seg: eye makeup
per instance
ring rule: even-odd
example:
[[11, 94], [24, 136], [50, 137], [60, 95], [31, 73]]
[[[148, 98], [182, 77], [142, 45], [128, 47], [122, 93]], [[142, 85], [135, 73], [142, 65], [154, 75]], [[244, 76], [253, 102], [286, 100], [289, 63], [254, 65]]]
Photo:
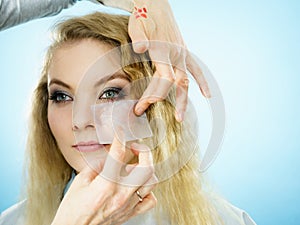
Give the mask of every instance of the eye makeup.
[[67, 92], [60, 90], [55, 90], [51, 92], [49, 96], [49, 101], [50, 99], [53, 103], [57, 104], [64, 103], [71, 101], [73, 101], [73, 99]]

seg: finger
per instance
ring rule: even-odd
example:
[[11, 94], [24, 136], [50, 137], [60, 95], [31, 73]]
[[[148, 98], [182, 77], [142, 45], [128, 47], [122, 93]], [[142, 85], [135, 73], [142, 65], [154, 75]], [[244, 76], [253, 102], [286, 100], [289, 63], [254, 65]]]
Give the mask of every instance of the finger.
[[125, 148], [126, 148], [125, 144], [121, 143], [124, 137], [120, 137], [121, 136], [123, 136], [123, 132], [119, 132], [119, 138], [115, 136], [108, 155], [105, 162], [103, 169], [101, 173], [101, 176], [113, 181], [117, 182], [119, 179], [121, 170], [124, 165], [125, 155]]
[[146, 196], [144, 197], [143, 201], [136, 205], [136, 206], [133, 210], [132, 216], [136, 216], [137, 215], [142, 214], [153, 208], [154, 208], [157, 203], [157, 199], [156, 198], [152, 192], [151, 192]]
[[199, 65], [192, 55], [190, 53], [188, 54], [187, 55], [186, 62], [187, 64], [187, 68], [192, 75], [196, 81], [203, 95], [204, 96], [210, 99], [211, 95], [208, 84]]
[[151, 179], [145, 184], [134, 191], [130, 198], [128, 205], [125, 206], [126, 210], [122, 212], [116, 213], [120, 215], [121, 216], [117, 218], [121, 218], [122, 213], [124, 214], [128, 214], [133, 211], [137, 204], [139, 204], [143, 202], [146, 196], [148, 196], [155, 187], [158, 181], [158, 180], [154, 174]]
[[128, 174], [132, 172], [132, 170], [139, 164], [136, 163], [134, 164], [130, 164], [126, 165], [125, 170]]
[[149, 105], [162, 100], [165, 99], [168, 94], [170, 89], [175, 81], [175, 77], [174, 72], [172, 67], [168, 65], [160, 63], [157, 63], [156, 68], [157, 69], [148, 86], [139, 100], [135, 107], [135, 114], [139, 116], [140, 115], [149, 107]]
[[98, 175], [97, 171], [96, 171], [88, 165], [82, 169], [75, 177], [73, 182], [69, 189], [69, 192], [71, 189], [78, 188], [89, 185], [97, 176]]
[[[148, 146], [141, 144], [134, 143], [132, 146], [134, 149], [139, 151], [138, 161], [138, 165], [134, 167], [129, 175], [120, 179], [121, 183], [126, 185], [130, 187], [137, 187], [141, 186], [147, 182], [152, 176], [154, 173], [154, 168], [153, 163], [152, 154]], [[134, 191], [135, 190], [131, 188], [129, 195], [131, 195]]]
[[186, 109], [188, 101], [188, 91], [189, 81], [186, 73], [183, 71], [179, 69], [175, 69], [176, 79], [175, 83], [176, 87], [176, 110], [175, 117], [178, 122], [182, 122], [184, 118], [184, 116]]
[[143, 166], [147, 167], [149, 166], [153, 166], [153, 161], [152, 154], [150, 149], [147, 145], [143, 144], [141, 144], [134, 142], [131, 146], [134, 150], [139, 152], [138, 157], [138, 166]]
[[157, 203], [157, 199], [156, 198], [152, 192], [149, 193], [149, 194], [144, 197], [142, 202], [138, 202], [138, 203], [134, 205], [134, 207], [129, 209], [129, 208], [126, 207], [126, 210], [122, 212], [117, 213], [114, 217], [114, 222], [119, 222], [116, 224], [122, 224], [127, 221], [131, 218], [140, 214], [142, 214], [153, 208], [154, 208]]
[[134, 190], [131, 195], [132, 196], [128, 196], [129, 200], [128, 199], [128, 204], [126, 204], [123, 208], [118, 210], [119, 211], [113, 214], [118, 215], [114, 218], [118, 219], [122, 218], [124, 215], [128, 215], [134, 209], [136, 205], [141, 203], [144, 199], [147, 195], [148, 196], [155, 187], [158, 182], [158, 180], [154, 174], [148, 181], [147, 183], [140, 187], [139, 187], [137, 191], [135, 187]]
[[[111, 200], [106, 204], [107, 206], [105, 211], [105, 215], [111, 215], [116, 213], [114, 212], [123, 212], [130, 201], [129, 201], [137, 186], [141, 186], [150, 179], [153, 174], [153, 169], [151, 169], [151, 176], [149, 176], [150, 172], [149, 173], [150, 168], [143, 168], [138, 170], [135, 167], [132, 172], [125, 178], [120, 176], [118, 178], [118, 185], [112, 186], [112, 182], [106, 182], [109, 185], [105, 185], [102, 178], [101, 184], [104, 183], [105, 187], [110, 187], [115, 190], [111, 191], [111, 190], [107, 191], [111, 194]], [[139, 164], [143, 165], [147, 165], [152, 164], [152, 156], [150, 150], [146, 145], [138, 144], [132, 145], [136, 151], [140, 151], [139, 156]], [[113, 151], [112, 147], [115, 147], [115, 141], [112, 146], [110, 151]], [[116, 147], [121, 147], [118, 142], [116, 142]], [[147, 156], [142, 155], [147, 153]], [[116, 171], [116, 168], [111, 170]], [[115, 174], [111, 175], [112, 176]]]
[[[150, 179], [147, 180], [142, 186], [138, 187], [138, 190], [142, 198], [151, 192], [152, 189], [157, 185], [158, 181], [158, 180], [154, 173], [153, 173]], [[137, 191], [137, 187], [130, 187], [129, 194], [133, 200], [131, 200], [129, 205], [128, 208], [133, 207], [138, 203], [140, 199], [139, 198], [136, 192]], [[142, 152], [149, 151], [149, 149], [146, 145], [138, 144], [133, 143], [131, 148], [138, 152]], [[133, 165], [128, 165], [126, 169], [130, 173], [136, 168], [137, 164], [135, 165], [131, 164]], [[149, 161], [148, 164], [151, 164], [152, 162], [153, 161]]]
[[137, 189], [134, 193], [133, 196], [135, 200], [135, 205], [143, 200], [155, 187], [157, 185], [158, 181], [158, 180], [154, 173], [151, 178], [142, 186]]
[[129, 21], [128, 28], [128, 32], [130, 37], [132, 41], [133, 50], [137, 53], [143, 53], [148, 50], [149, 46], [148, 38], [147, 37], [145, 33], [145, 30], [141, 21], [137, 19], [136, 19], [134, 15], [131, 15]]
[[[127, 164], [125, 167], [125, 171], [127, 174], [131, 173], [134, 168], [138, 165], [138, 163], [134, 163], [132, 164]], [[137, 156], [139, 155], [139, 151], [141, 150], [135, 148], [135, 146], [136, 146], [134, 142], [132, 143], [131, 143], [130, 147], [131, 153], [132, 151], [134, 155]]]

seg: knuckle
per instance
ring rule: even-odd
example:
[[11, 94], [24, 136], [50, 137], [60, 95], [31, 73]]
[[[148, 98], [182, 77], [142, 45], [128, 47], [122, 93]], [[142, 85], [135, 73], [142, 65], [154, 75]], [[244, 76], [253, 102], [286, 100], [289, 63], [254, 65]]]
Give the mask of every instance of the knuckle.
[[175, 82], [175, 78], [172, 72], [170, 70], [168, 73], [164, 74], [164, 78], [168, 81], [174, 83]]
[[183, 78], [179, 78], [177, 82], [177, 85], [181, 87], [185, 87], [184, 88], [189, 86], [190, 82], [188, 78], [189, 77], [181, 77]]
[[105, 189], [104, 188], [104, 193], [107, 193], [108, 196], [112, 196], [114, 194], [115, 190], [115, 185], [111, 182], [106, 182]]

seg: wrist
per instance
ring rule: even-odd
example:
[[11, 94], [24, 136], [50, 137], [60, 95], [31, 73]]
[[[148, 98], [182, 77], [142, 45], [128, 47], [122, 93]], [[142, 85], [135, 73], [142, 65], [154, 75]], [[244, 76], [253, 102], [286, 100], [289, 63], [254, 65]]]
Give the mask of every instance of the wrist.
[[97, 0], [97, 1], [106, 6], [122, 9], [131, 13], [132, 11], [133, 13], [134, 5], [134, 1], [132, 0]]

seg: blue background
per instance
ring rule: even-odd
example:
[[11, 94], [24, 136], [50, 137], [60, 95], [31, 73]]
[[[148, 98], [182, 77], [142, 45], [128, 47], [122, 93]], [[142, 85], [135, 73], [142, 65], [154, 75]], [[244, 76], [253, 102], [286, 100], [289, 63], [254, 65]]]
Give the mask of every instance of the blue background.
[[[170, 1], [187, 46], [210, 68], [222, 91], [226, 108], [226, 133], [221, 152], [208, 173], [215, 189], [235, 205], [246, 210], [260, 224], [296, 225], [300, 223], [300, 181], [299, 177], [300, 141], [300, 100], [300, 76], [300, 1], [282, 1], [277, 0], [253, 1], [234, 0], [222, 1]], [[0, 123], [1, 127], [0, 190], [0, 211], [17, 202], [22, 181], [22, 164], [27, 130], [26, 126], [29, 110], [30, 96], [39, 76], [45, 51], [50, 42], [50, 26], [62, 16], [83, 14], [94, 10], [109, 11], [107, 7], [97, 6], [88, 2], [80, 2], [58, 16], [37, 20], [0, 32], [0, 76], [1, 113]], [[204, 101], [196, 89], [192, 87], [191, 96], [195, 101]]]

